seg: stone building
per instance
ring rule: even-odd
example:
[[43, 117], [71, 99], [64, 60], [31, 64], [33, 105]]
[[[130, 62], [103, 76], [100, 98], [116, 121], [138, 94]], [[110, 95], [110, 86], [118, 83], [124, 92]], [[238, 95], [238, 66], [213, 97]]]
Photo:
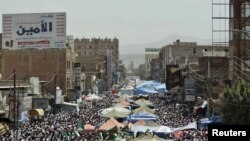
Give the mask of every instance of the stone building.
[[74, 41], [75, 53], [77, 54], [76, 58], [76, 62], [80, 62], [82, 69], [86, 76], [86, 91], [93, 88], [94, 83], [95, 79], [104, 79], [108, 83], [106, 87], [109, 88], [113, 84], [111, 83], [116, 83], [118, 79], [117, 71], [119, 66], [118, 67], [119, 59], [119, 41], [117, 38], [111, 39], [106, 38], [104, 39], [100, 39], [95, 38], [89, 39], [84, 38], [82, 39], [75, 39]]

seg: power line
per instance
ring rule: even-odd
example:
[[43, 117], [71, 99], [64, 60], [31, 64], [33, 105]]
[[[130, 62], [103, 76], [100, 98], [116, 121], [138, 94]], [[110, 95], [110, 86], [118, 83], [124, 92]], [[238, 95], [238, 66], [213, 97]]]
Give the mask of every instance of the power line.
[[191, 72], [190, 74], [196, 79], [200, 81], [204, 82], [206, 81], [196, 76]]
[[192, 69], [192, 68], [189, 64], [188, 67], [189, 71], [190, 70], [199, 77], [201, 77], [201, 79], [204, 79], [204, 77], [194, 71], [194, 69]]
[[5, 80], [1, 80], [0, 84], [1, 84], [5, 81], [7, 81], [14, 76], [14, 73], [6, 79]]
[[207, 88], [199, 84], [191, 77], [191, 78], [196, 85], [201, 88], [205, 89]]
[[211, 76], [217, 76], [217, 74], [221, 74], [219, 73], [224, 72], [227, 67], [225, 67], [229, 64], [227, 63], [222, 67], [218, 69], [220, 70], [216, 70], [218, 71], [212, 73]]
[[55, 78], [56, 74], [56, 72], [51, 79], [46, 83], [41, 86], [46, 86], [47, 85], [51, 82], [53, 82], [51, 81]]

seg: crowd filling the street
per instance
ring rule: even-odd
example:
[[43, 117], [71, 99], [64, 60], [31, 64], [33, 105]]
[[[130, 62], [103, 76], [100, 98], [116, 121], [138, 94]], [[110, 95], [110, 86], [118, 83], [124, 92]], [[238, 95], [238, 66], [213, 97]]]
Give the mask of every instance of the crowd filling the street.
[[[20, 133], [18, 139], [24, 141], [33, 141], [38, 140], [45, 141], [49, 140], [64, 141], [84, 141], [107, 140], [113, 140], [117, 141], [122, 140], [139, 140], [144, 136], [149, 136], [153, 138], [159, 138], [162, 140], [192, 140], [196, 141], [201, 140], [207, 140], [207, 129], [198, 129], [197, 124], [198, 119], [193, 113], [191, 108], [186, 105], [182, 106], [171, 99], [171, 97], [161, 96], [155, 94], [144, 96], [135, 96], [126, 94], [122, 95], [119, 92], [114, 94], [110, 93], [102, 94], [97, 94], [96, 97], [101, 97], [97, 100], [88, 101], [87, 96], [82, 96], [83, 100], [79, 105], [79, 111], [75, 110], [65, 110], [61, 109], [58, 113], [49, 112], [43, 116], [38, 115], [34, 116], [30, 116], [28, 121], [20, 123], [18, 128]], [[104, 112], [106, 109], [113, 108], [115, 107], [122, 108], [127, 107], [131, 112], [126, 117], [117, 115], [117, 117], [114, 113]], [[7, 133], [0, 137], [0, 140], [5, 141], [9, 141], [13, 140], [14, 131], [11, 128]], [[156, 118], [151, 120], [146, 118], [146, 115], [138, 118], [136, 120], [132, 118], [135, 112], [139, 113], [155, 115]], [[195, 122], [194, 126], [184, 127], [186, 126]], [[160, 127], [164, 127], [169, 130], [160, 130]], [[135, 109], [143, 108], [140, 111]], [[109, 125], [105, 123], [109, 121]], [[144, 129], [136, 129], [140, 127]], [[147, 104], [147, 108], [144, 108]]]

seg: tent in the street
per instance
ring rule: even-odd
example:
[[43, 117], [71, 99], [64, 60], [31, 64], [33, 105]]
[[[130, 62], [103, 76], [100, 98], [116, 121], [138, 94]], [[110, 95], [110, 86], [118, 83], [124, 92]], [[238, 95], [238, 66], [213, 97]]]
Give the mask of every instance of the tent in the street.
[[158, 93], [165, 94], [166, 90], [166, 85], [167, 84], [163, 83], [162, 84], [155, 86], [155, 89]]
[[170, 140], [166, 140], [157, 136], [158, 135], [154, 135], [149, 133], [148, 134], [144, 134], [132, 140], [133, 141], [172, 141]]
[[149, 87], [142, 87], [140, 88], [136, 88], [135, 91], [135, 95], [142, 94], [146, 95], [155, 93], [159, 93], [152, 87], [151, 88]]
[[136, 95], [141, 94], [149, 94], [158, 93], [157, 88], [156, 90], [156, 86], [162, 85], [160, 84], [162, 83], [155, 81], [146, 81], [142, 83], [137, 86], [136, 85], [135, 93]]
[[112, 107], [102, 110], [102, 113], [101, 111], [100, 116], [104, 117], [113, 118], [123, 118], [128, 116], [131, 112], [131, 111], [123, 107], [122, 107], [114, 106], [116, 107]]
[[156, 115], [145, 112], [140, 112], [136, 113], [132, 115], [128, 118], [129, 121], [134, 122], [139, 120], [152, 121], [157, 120], [158, 117]]
[[94, 126], [90, 124], [86, 124], [85, 126], [84, 124], [84, 130], [91, 130], [95, 129], [95, 126]]
[[134, 110], [133, 109], [133, 113], [144, 112], [151, 113], [149, 114], [154, 114], [154, 110], [149, 108], [146, 106], [142, 106], [138, 108]]
[[111, 118], [102, 125], [101, 126], [99, 129], [104, 130], [109, 130], [114, 128], [115, 127], [124, 127], [125, 125], [121, 123], [120, 123], [116, 120], [113, 118]]
[[82, 98], [86, 101], [92, 101], [94, 99], [89, 96], [83, 96]]
[[142, 99], [138, 99], [140, 100], [135, 101], [135, 105], [136, 104], [140, 106], [152, 106], [153, 105], [152, 102], [151, 102], [148, 100]]
[[173, 133], [174, 132], [183, 130], [192, 129], [197, 129], [197, 122], [195, 121], [193, 122], [188, 124], [188, 125], [181, 127], [177, 128], [173, 128], [171, 129]]
[[98, 100], [103, 99], [101, 97], [94, 94], [89, 94], [88, 96], [94, 100]]
[[139, 120], [133, 125], [140, 126], [141, 126], [145, 124], [145, 121], [143, 120]]

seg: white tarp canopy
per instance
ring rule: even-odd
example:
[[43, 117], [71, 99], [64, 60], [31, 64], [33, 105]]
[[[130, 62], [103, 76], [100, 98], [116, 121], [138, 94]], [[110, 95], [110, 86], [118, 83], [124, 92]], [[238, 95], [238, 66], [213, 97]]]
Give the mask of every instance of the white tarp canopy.
[[195, 121], [193, 122], [192, 122], [187, 125], [182, 127], [174, 128], [171, 129], [173, 133], [174, 132], [188, 129], [197, 129], [197, 122]]
[[116, 107], [112, 107], [102, 110], [102, 113], [101, 111], [100, 116], [105, 117], [113, 118], [118, 117], [123, 117], [121, 118], [126, 117], [131, 113], [131, 111], [123, 107], [115, 106]]
[[101, 97], [94, 94], [90, 94], [87, 96], [94, 100], [98, 100], [103, 99]]
[[136, 132], [146, 132], [148, 130], [155, 132], [158, 132], [161, 133], [159, 132], [163, 133], [161, 132], [166, 133], [171, 133], [172, 132], [170, 128], [166, 126], [131, 126], [131, 131]]
[[187, 125], [182, 127], [176, 128], [170, 128], [166, 126], [136, 126], [132, 125], [131, 127], [131, 131], [138, 132], [146, 132], [148, 130], [156, 132], [159, 132], [170, 133], [183, 130], [190, 129], [197, 129], [197, 123], [196, 121], [191, 123], [190, 123]]

